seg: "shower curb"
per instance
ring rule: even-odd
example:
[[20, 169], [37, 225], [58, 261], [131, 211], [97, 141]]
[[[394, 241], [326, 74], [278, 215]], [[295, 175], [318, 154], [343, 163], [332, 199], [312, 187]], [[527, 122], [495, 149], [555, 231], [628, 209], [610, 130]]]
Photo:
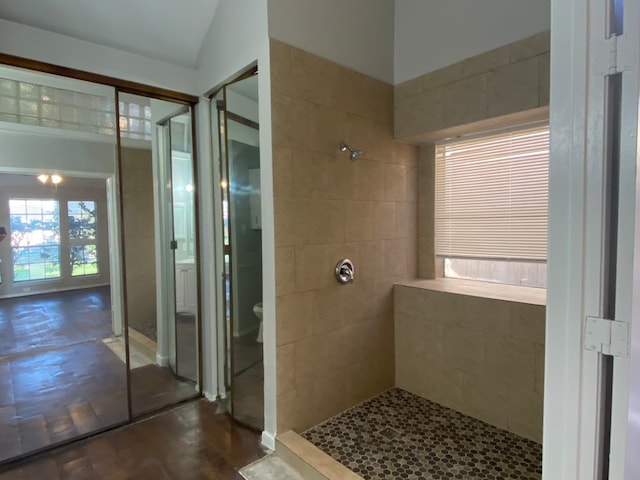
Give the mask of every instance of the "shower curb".
[[363, 478], [350, 470], [336, 460], [296, 433], [290, 430], [280, 435], [276, 439], [276, 455], [299, 472], [300, 472], [305, 480], [363, 480]]

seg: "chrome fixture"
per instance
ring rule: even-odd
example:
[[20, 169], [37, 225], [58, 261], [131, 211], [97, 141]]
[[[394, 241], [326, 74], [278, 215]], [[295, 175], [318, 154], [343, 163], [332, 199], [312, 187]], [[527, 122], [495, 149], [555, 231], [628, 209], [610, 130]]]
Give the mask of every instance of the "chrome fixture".
[[352, 261], [348, 259], [343, 259], [336, 265], [335, 272], [336, 277], [337, 281], [341, 284], [345, 284], [350, 283], [354, 281], [355, 269]]
[[354, 160], [360, 157], [363, 153], [361, 150], [351, 148], [349, 145], [344, 142], [340, 142], [339, 147], [340, 151], [344, 152], [347, 151], [350, 153], [350, 160]]

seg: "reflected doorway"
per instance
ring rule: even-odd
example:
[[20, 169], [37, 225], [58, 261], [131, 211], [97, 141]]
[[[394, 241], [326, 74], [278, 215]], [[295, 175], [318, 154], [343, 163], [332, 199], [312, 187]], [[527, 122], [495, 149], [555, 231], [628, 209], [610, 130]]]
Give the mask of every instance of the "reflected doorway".
[[128, 418], [125, 350], [118, 323], [120, 319], [112, 316], [112, 286], [109, 259], [111, 221], [107, 206], [107, 183], [106, 179], [73, 177], [43, 170], [37, 175], [0, 173], [0, 223], [6, 225], [7, 235], [0, 245], [0, 410], [0, 462], [126, 422]]
[[264, 373], [262, 335], [262, 244], [258, 95], [258, 75], [254, 74], [227, 85], [213, 97], [212, 106], [215, 105], [213, 124], [217, 126], [218, 143], [215, 152], [220, 162], [220, 184], [222, 197], [223, 265], [224, 272], [223, 293], [224, 306], [223, 345], [219, 345], [224, 352], [224, 382], [227, 406], [235, 419], [258, 430], [262, 430], [264, 426]]
[[119, 94], [120, 127], [129, 134], [121, 140], [123, 232], [126, 238], [125, 258], [126, 298], [130, 366], [131, 410], [135, 417], [200, 395], [197, 243], [194, 163], [192, 143], [192, 116], [190, 107], [179, 104], [131, 94]]

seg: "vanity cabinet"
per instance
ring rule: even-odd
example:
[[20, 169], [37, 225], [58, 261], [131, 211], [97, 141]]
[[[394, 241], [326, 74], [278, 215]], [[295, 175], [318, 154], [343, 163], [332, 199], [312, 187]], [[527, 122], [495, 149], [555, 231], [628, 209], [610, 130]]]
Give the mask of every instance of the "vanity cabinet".
[[195, 263], [176, 263], [175, 285], [176, 289], [176, 312], [181, 313], [190, 313], [195, 315], [197, 311], [197, 273]]

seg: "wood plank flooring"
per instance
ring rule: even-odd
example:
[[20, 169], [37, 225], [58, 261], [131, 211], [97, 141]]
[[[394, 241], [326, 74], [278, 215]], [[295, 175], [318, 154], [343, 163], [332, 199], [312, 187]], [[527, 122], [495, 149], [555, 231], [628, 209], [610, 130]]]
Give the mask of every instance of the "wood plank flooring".
[[258, 434], [237, 424], [225, 413], [219, 412], [217, 404], [202, 399], [178, 407], [149, 419], [77, 443], [72, 446], [49, 452], [27, 462], [0, 471], [0, 480], [62, 480], [75, 479], [97, 480], [101, 479], [118, 480], [192, 480], [200, 479], [223, 480], [242, 480], [237, 470], [263, 456]]
[[[128, 421], [126, 367], [122, 360], [103, 343], [102, 339], [111, 335], [110, 299], [108, 286], [77, 291], [0, 300], [0, 462]], [[194, 382], [177, 378], [169, 368], [150, 365], [131, 370], [133, 415], [148, 413], [198, 395]]]

